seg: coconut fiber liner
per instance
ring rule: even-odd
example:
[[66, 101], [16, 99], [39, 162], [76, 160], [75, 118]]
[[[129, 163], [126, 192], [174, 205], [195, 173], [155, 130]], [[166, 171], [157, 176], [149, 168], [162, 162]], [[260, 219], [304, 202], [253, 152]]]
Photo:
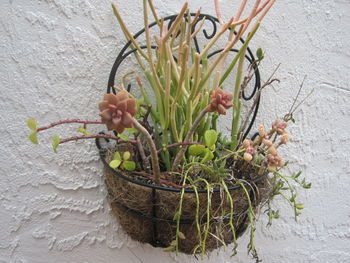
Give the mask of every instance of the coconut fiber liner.
[[[115, 171], [108, 166], [108, 162], [104, 162], [105, 183], [107, 187], [109, 200], [114, 214], [118, 217], [119, 221], [124, 230], [129, 234], [131, 238], [140, 242], [151, 244], [158, 247], [169, 247], [176, 236], [176, 223], [173, 219], [178, 209], [181, 191], [174, 192], [161, 189], [155, 189], [150, 186], [140, 185], [126, 180], [121, 171]], [[228, 221], [230, 209], [230, 203], [226, 193], [218, 190], [213, 191], [211, 195], [211, 207], [210, 214], [212, 219], [210, 222], [209, 233], [207, 236], [205, 250], [210, 251], [223, 245], [217, 236], [227, 244], [233, 243], [233, 235]], [[197, 202], [195, 192], [185, 192], [182, 205], [182, 211], [180, 225], [180, 231], [185, 235], [185, 239], [179, 239], [179, 251], [192, 255], [194, 249], [199, 243], [196, 221], [196, 212]], [[249, 223], [248, 212], [248, 200], [243, 188], [238, 187], [229, 191], [233, 200], [233, 224], [237, 238], [244, 233]], [[257, 211], [259, 205], [265, 202], [268, 198], [271, 188], [266, 175], [254, 179], [246, 188], [249, 192], [253, 208]], [[208, 198], [206, 190], [199, 193], [199, 222], [201, 231], [205, 230]], [[109, 162], [110, 156], [104, 156]], [[199, 248], [195, 253], [200, 253]], [[226, 211], [223, 216], [223, 210]]]

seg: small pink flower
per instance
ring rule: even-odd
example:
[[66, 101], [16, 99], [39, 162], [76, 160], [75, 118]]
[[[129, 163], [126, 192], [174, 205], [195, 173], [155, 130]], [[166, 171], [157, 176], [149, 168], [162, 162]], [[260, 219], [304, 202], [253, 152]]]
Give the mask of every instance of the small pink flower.
[[287, 122], [285, 122], [279, 119], [277, 119], [272, 125], [272, 129], [276, 131], [278, 133], [276, 134], [282, 135], [287, 126]]
[[263, 125], [260, 125], [258, 128], [259, 136], [263, 138], [266, 136], [267, 136], [265, 129]]
[[249, 153], [245, 152], [247, 153], [244, 153], [243, 157], [245, 161], [250, 162], [253, 158], [253, 156]]
[[133, 126], [132, 121], [133, 116], [136, 114], [136, 100], [133, 98], [129, 98], [129, 94], [126, 90], [122, 90], [115, 95], [113, 94], [105, 94], [103, 101], [99, 103], [99, 107], [100, 111], [101, 121], [107, 125], [108, 130], [115, 130], [119, 133], [123, 132], [125, 128], [130, 128]]
[[219, 88], [215, 88], [217, 89], [214, 89], [211, 95], [211, 99], [210, 104], [208, 110], [208, 112], [213, 112], [217, 111], [218, 113], [222, 115], [226, 115], [226, 110], [232, 107], [233, 106], [232, 101], [233, 96], [232, 93], [228, 93]]
[[251, 155], [255, 154], [255, 149], [251, 146], [250, 146], [246, 148], [246, 153], [253, 154]]
[[245, 150], [244, 154], [243, 155], [243, 159], [248, 162], [250, 162], [253, 158], [256, 152], [253, 146], [253, 142], [251, 140], [245, 139], [242, 143], [242, 145]]
[[287, 132], [284, 132], [281, 137], [281, 141], [280, 139], [281, 144], [286, 144], [289, 140], [289, 136]]
[[281, 157], [277, 154], [276, 155], [268, 154], [267, 156], [268, 166], [280, 167], [283, 166], [283, 161]]

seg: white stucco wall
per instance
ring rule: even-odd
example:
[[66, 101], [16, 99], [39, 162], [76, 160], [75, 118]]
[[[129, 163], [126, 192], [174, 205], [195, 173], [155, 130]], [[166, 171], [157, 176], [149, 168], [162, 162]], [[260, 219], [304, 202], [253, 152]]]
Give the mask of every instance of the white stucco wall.
[[[97, 117], [97, 104], [105, 90], [109, 72], [115, 56], [125, 42], [111, 11], [110, 0], [1, 0], [0, 17], [0, 143], [0, 262], [32, 263], [51, 262], [118, 262], [122, 263], [141, 262], [197, 262], [192, 256], [168, 254], [159, 249], [132, 241], [121, 230], [116, 220], [109, 211], [99, 158], [93, 142], [79, 142], [61, 147], [58, 154], [52, 153], [49, 135], [40, 136], [41, 144], [34, 148], [28, 141], [25, 120], [32, 116], [44, 124], [60, 119], [76, 117], [93, 119]], [[305, 85], [304, 95], [314, 88], [314, 94], [302, 107], [297, 116], [298, 122], [290, 128], [293, 139], [287, 151], [294, 168], [303, 168], [305, 176], [314, 184], [312, 190], [300, 192], [300, 197], [307, 205], [298, 223], [294, 222], [290, 208], [281, 199], [274, 202], [280, 207], [282, 218], [266, 229], [266, 217], [262, 215], [258, 224], [256, 234], [256, 244], [260, 257], [266, 262], [350, 262], [350, 162], [349, 158], [350, 138], [349, 132], [350, 124], [350, 2], [346, 0], [307, 0], [285, 1], [279, 0], [272, 10], [252, 44], [252, 48], [263, 47], [266, 52], [266, 58], [262, 66], [263, 75], [267, 77], [278, 63], [282, 63], [278, 76], [283, 81], [265, 95], [259, 120], [268, 124], [277, 114], [286, 112], [304, 75], [308, 76]], [[119, 0], [119, 7], [133, 33], [142, 27], [142, 1]], [[228, 252], [220, 251], [212, 253], [205, 262], [250, 262], [250, 257], [246, 255], [247, 235], [240, 239], [238, 256], [231, 259]], [[177, 12], [184, 1], [165, 0], [155, 0], [160, 14], [167, 15]], [[211, 1], [190, 0], [190, 7], [195, 10], [202, 6], [202, 12], [215, 14]], [[222, 0], [223, 14], [228, 17], [240, 1]], [[66, 128], [57, 129], [55, 133], [67, 134]]]

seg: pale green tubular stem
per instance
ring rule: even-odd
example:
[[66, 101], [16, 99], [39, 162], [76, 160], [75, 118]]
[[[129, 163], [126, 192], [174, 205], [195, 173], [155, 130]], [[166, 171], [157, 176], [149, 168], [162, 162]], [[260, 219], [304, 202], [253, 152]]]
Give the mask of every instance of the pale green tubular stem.
[[254, 36], [258, 29], [260, 25], [258, 22], [253, 29], [249, 34], [243, 45], [232, 61], [231, 63], [221, 78], [219, 84], [220, 87], [226, 79], [230, 74], [237, 62], [243, 51], [243, 49], [246, 49], [253, 36]]
[[120, 25], [123, 32], [128, 40], [132, 42], [133, 45], [144, 58], [148, 61], [149, 59], [145, 52], [143, 51], [137, 42], [132, 35], [128, 30], [118, 10], [114, 4], [112, 4], [113, 11]]
[[133, 124], [135, 128], [143, 134], [149, 147], [149, 148], [151, 155], [152, 168], [155, 181], [155, 182], [158, 186], [160, 183], [160, 171], [159, 162], [158, 158], [157, 151], [156, 147], [152, 138], [148, 131], [134, 118], [132, 118]]
[[240, 114], [241, 106], [240, 97], [241, 89], [242, 75], [245, 57], [245, 55], [246, 47], [241, 54], [239, 60], [235, 85], [234, 97], [233, 104], [234, 104], [233, 109], [233, 118], [232, 122], [231, 139], [231, 145], [230, 149], [233, 150], [237, 147], [238, 133], [238, 129], [240, 118]]

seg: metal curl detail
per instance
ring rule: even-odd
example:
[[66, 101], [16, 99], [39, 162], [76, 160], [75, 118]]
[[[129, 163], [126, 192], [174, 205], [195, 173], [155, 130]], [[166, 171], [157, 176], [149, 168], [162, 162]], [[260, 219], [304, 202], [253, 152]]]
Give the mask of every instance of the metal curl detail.
[[203, 33], [206, 39], [210, 39], [214, 37], [217, 31], [217, 28], [215, 20], [211, 16], [207, 16], [203, 15], [204, 17], [204, 19], [208, 20], [212, 23], [213, 27], [213, 30], [211, 34], [210, 35], [208, 34], [206, 29], [203, 29]]

